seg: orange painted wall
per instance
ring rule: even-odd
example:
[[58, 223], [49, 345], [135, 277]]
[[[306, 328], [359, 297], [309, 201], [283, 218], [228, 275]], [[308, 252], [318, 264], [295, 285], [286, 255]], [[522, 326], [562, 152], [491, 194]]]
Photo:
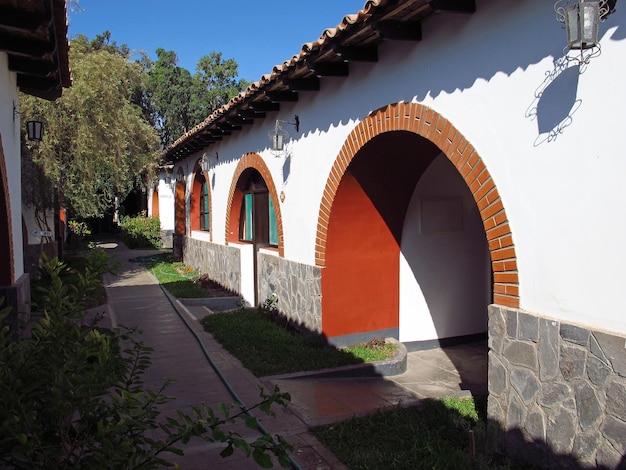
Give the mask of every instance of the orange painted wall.
[[175, 191], [175, 233], [182, 234], [186, 234], [185, 224], [186, 226], [185, 213], [185, 187], [184, 183], [177, 183]]
[[202, 183], [205, 180], [201, 177], [196, 176], [196, 178], [194, 179], [192, 192], [190, 200], [190, 230], [200, 230], [200, 198]]
[[400, 248], [387, 225], [356, 179], [350, 172], [345, 172], [333, 202], [327, 239], [326, 258], [328, 263], [322, 273], [322, 309], [323, 313], [322, 328], [325, 335], [330, 337], [388, 328], [397, 328], [399, 324], [399, 258]]
[[155, 217], [159, 215], [159, 198], [158, 191], [154, 190], [152, 197], [152, 216]]

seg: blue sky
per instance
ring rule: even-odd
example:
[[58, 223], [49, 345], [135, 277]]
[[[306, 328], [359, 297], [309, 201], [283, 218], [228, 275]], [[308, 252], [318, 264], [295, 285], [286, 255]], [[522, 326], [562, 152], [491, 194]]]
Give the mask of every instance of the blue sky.
[[179, 60], [178, 65], [187, 69], [193, 74], [199, 58], [213, 51], [223, 52], [223, 58], [234, 58], [239, 65], [239, 77], [251, 81], [258, 81], [263, 74], [270, 73], [274, 65], [280, 64], [299, 52], [303, 43], [316, 40], [326, 28], [333, 27], [340, 23], [344, 15], [355, 13], [364, 6], [366, 0], [268, 0], [264, 2], [248, 0], [79, 0], [80, 11], [68, 11], [69, 39], [82, 33], [91, 39], [106, 30], [111, 31], [111, 39], [119, 44], [127, 44], [132, 51], [144, 51], [155, 60], [155, 51], [158, 47], [175, 52]]

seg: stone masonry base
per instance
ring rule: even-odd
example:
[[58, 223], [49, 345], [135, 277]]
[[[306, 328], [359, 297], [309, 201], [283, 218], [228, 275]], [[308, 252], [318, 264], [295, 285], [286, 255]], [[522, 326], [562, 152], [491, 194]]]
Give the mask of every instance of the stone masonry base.
[[489, 309], [489, 389], [488, 412], [490, 441], [495, 449], [512, 457], [543, 468], [598, 468], [609, 469], [626, 468], [626, 337], [590, 329], [539, 316], [520, 310], [492, 305]]

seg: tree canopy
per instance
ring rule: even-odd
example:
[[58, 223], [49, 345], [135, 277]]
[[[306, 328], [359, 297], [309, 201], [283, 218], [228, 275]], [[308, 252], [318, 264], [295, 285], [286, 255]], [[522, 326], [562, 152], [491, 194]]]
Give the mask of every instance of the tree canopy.
[[134, 185], [142, 169], [150, 162], [155, 160], [159, 146], [158, 133], [143, 116], [141, 108], [132, 102], [135, 89], [141, 88], [143, 79], [139, 64], [129, 62], [123, 52], [115, 48], [99, 47], [97, 43], [88, 43], [86, 38], [78, 36], [72, 43], [70, 53], [73, 81], [73, 86], [65, 91], [62, 97], [52, 102], [25, 95], [21, 96], [22, 120], [39, 119], [45, 122], [45, 139], [36, 145], [25, 144], [23, 154], [43, 175], [49, 184], [43, 187], [34, 187], [24, 181], [25, 203], [37, 206], [47, 200], [41, 193], [55, 186], [62, 195], [64, 204], [74, 217], [84, 218], [102, 215], [112, 204], [115, 196], [127, 193]]
[[34, 145], [23, 140], [24, 203], [42, 209], [51, 208], [51, 188], [57, 188], [72, 218], [100, 217], [111, 207], [116, 196], [124, 197], [138, 184], [140, 172], [156, 160], [158, 151], [170, 144], [248, 86], [248, 82], [238, 79], [237, 62], [233, 59], [224, 59], [221, 52], [212, 52], [199, 60], [194, 75], [177, 65], [178, 60], [174, 51], [156, 50], [157, 58], [154, 62], [144, 55], [131, 62], [129, 47], [112, 41], [107, 31], [91, 40], [81, 34], [72, 40], [70, 54], [73, 83], [56, 102], [50, 102], [26, 95], [21, 96], [21, 113], [23, 122], [34, 119], [44, 121], [46, 135], [43, 141]]
[[233, 59], [223, 59], [221, 52], [213, 52], [200, 58], [196, 67], [196, 73], [192, 76], [188, 70], [177, 66], [177, 57], [174, 51], [168, 51], [161, 48], [156, 50], [157, 61], [149, 68], [147, 86], [148, 103], [153, 115], [153, 122], [159, 132], [163, 146], [167, 146], [190, 129], [201, 122], [214, 111], [223, 105], [248, 86], [248, 81], [238, 79], [238, 63]]

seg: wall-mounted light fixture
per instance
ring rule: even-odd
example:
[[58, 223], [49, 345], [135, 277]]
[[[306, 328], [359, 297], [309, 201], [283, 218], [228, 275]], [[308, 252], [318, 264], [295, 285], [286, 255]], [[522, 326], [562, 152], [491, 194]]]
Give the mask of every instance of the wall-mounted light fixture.
[[202, 157], [200, 161], [201, 168], [203, 172], [207, 172], [210, 170], [211, 166], [211, 160], [214, 159], [216, 163], [219, 159], [219, 156], [217, 152], [213, 155], [212, 155], [207, 152], [205, 152]]
[[[31, 120], [26, 122], [27, 132], [27, 137], [29, 141], [41, 141], [43, 136], [43, 122], [36, 120]], [[13, 102], [13, 122], [20, 114], [19, 109], [15, 102]]]
[[294, 122], [280, 121], [282, 120], [276, 120], [274, 130], [268, 134], [271, 142], [271, 147], [272, 151], [277, 152], [283, 151], [285, 143], [288, 139], [289, 135], [280, 125], [281, 123], [295, 126], [296, 132], [299, 132], [299, 126], [300, 124], [298, 115], [294, 115]]
[[43, 122], [39, 121], [26, 121], [27, 130], [27, 134], [28, 140], [33, 141], [42, 141], [43, 133]]
[[554, 6], [555, 11], [557, 15], [557, 21], [564, 23], [567, 40], [567, 50], [580, 50], [580, 55], [574, 58], [580, 65], [589, 63], [589, 60], [600, 55], [600, 47], [598, 39], [599, 23], [605, 19], [614, 8], [615, 2], [610, 0], [591, 1], [579, 0], [558, 0]]
[[185, 181], [185, 176], [183, 171], [182, 168], [179, 168], [176, 174], [176, 178], [175, 178], [177, 183], [184, 183]]

